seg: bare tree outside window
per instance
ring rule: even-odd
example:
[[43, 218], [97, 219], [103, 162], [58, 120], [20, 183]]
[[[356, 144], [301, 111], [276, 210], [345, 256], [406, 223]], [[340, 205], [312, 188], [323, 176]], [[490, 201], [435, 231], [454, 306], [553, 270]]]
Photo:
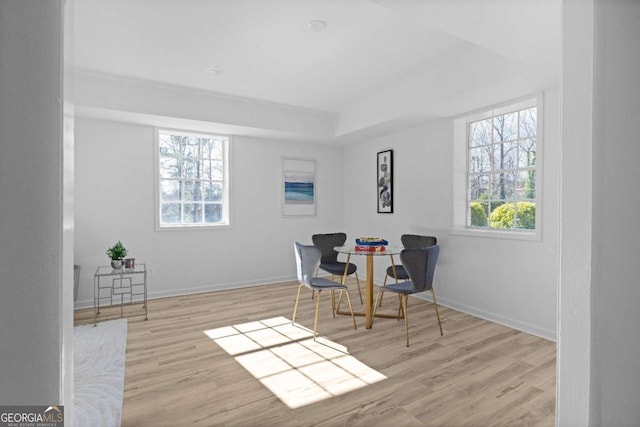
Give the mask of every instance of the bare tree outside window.
[[225, 157], [227, 137], [211, 135], [202, 135], [176, 131], [158, 130], [159, 221], [161, 226], [213, 225], [225, 223], [226, 182], [225, 177]]

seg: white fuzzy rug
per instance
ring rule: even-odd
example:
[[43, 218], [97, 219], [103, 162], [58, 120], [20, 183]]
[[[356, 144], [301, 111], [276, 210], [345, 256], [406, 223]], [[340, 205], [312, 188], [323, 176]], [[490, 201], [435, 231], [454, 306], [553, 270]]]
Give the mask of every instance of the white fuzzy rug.
[[93, 324], [74, 327], [74, 425], [81, 427], [88, 426], [94, 427], [103, 426], [120, 426], [121, 420], [123, 397], [125, 359], [127, 332], [127, 319], [122, 319], [98, 323], [95, 328]]

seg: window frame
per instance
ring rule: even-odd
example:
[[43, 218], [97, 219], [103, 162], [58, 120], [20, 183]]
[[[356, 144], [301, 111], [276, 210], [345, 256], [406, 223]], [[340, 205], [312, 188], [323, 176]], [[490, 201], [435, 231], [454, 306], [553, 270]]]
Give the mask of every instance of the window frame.
[[[539, 93], [521, 99], [510, 101], [491, 107], [462, 115], [454, 119], [453, 146], [453, 226], [450, 233], [454, 235], [523, 240], [534, 240], [538, 241], [542, 239], [542, 216], [543, 208], [542, 204], [543, 186], [543, 128], [543, 117], [544, 113], [543, 94]], [[471, 123], [492, 117], [520, 111], [532, 107], [537, 107], [536, 140], [536, 174], [535, 201], [536, 206], [535, 229], [499, 229], [487, 227], [475, 227], [468, 225], [469, 205], [469, 128]]]
[[[154, 127], [154, 205], [155, 227], [155, 231], [207, 230], [226, 229], [231, 227], [231, 186], [230, 173], [232, 136], [215, 132], [198, 131], [165, 127]], [[222, 152], [223, 172], [222, 218], [221, 222], [215, 223], [199, 223], [191, 224], [187, 223], [161, 224], [160, 217], [161, 219], [162, 200], [160, 192], [161, 187], [160, 164], [160, 136], [162, 132], [198, 137], [204, 137], [223, 138], [226, 140], [223, 144]], [[185, 201], [179, 201], [180, 205]]]

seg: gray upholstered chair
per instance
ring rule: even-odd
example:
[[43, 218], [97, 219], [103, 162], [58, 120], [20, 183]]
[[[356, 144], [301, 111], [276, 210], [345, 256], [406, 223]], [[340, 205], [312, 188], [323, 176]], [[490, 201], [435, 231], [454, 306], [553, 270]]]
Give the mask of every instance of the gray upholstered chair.
[[[437, 244], [437, 238], [434, 236], [428, 236], [409, 234], [403, 234], [401, 237], [401, 241], [404, 249], [415, 249], [429, 247]], [[408, 280], [409, 276], [404, 268], [400, 263], [395, 266], [395, 276], [394, 273], [394, 266], [390, 266], [386, 269], [386, 273], [383, 285], [386, 285], [388, 277], [394, 278], [397, 283], [400, 280]]]
[[315, 277], [316, 272], [320, 264], [321, 256], [321, 251], [314, 246], [309, 245], [305, 245], [295, 242], [294, 247], [296, 259], [297, 273], [299, 284], [297, 295], [292, 318], [292, 325], [295, 321], [300, 294], [302, 287], [306, 287], [318, 293], [316, 300], [316, 305], [313, 336], [315, 341], [317, 333], [317, 328], [319, 308], [322, 290], [328, 290], [331, 292], [331, 300], [333, 316], [335, 317], [335, 290], [346, 291], [350, 311], [355, 330], [357, 327], [347, 287], [344, 285], [328, 279]]
[[338, 261], [338, 253], [334, 248], [345, 244], [347, 237], [345, 233], [334, 233], [314, 234], [312, 237], [312, 242], [322, 253], [320, 266], [319, 268], [329, 273], [333, 276], [341, 277], [341, 283], [344, 284], [347, 276], [355, 273], [361, 305], [363, 302], [362, 294], [357, 271], [357, 267], [355, 264]]
[[406, 249], [401, 252], [400, 257], [403, 265], [409, 276], [409, 280], [395, 284], [391, 284], [380, 288], [376, 300], [374, 307], [374, 316], [379, 303], [383, 289], [387, 292], [392, 292], [398, 294], [401, 307], [398, 317], [399, 321], [401, 314], [404, 318], [406, 334], [406, 339], [407, 347], [409, 347], [408, 314], [407, 306], [408, 304], [408, 295], [431, 290], [436, 314], [441, 336], [443, 333], [435, 293], [433, 287], [433, 280], [437, 261], [439, 254], [439, 245], [434, 245], [429, 247], [417, 249]]
[[[411, 234], [403, 234], [401, 237], [401, 241], [404, 249], [417, 249], [432, 246], [437, 244], [437, 238], [434, 236], [427, 236]], [[401, 280], [407, 281], [409, 278], [408, 274], [401, 263], [387, 267], [383, 286], [386, 286], [388, 277], [393, 278], [396, 284]], [[382, 295], [379, 302], [380, 305], [382, 302]]]

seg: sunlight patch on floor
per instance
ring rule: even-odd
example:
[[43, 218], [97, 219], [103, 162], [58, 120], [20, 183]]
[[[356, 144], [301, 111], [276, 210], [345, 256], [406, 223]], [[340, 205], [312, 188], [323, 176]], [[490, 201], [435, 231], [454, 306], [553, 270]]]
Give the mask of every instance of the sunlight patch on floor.
[[362, 363], [348, 353], [346, 347], [319, 336], [314, 342], [312, 331], [282, 316], [268, 319], [203, 331], [208, 336], [230, 355], [290, 408], [296, 408], [329, 398], [334, 397], [385, 379], [385, 376]]

